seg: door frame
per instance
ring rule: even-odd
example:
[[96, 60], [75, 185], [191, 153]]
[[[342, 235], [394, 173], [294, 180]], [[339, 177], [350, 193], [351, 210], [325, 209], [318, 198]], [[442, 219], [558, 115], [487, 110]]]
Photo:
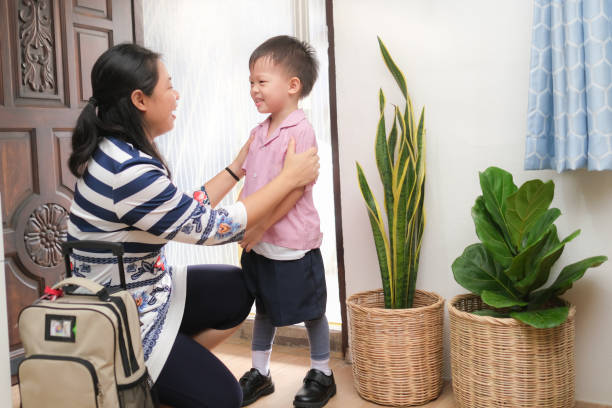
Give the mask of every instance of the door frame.
[[340, 176], [337, 113], [336, 82], [335, 55], [334, 23], [333, 16], [333, 0], [326, 0], [326, 19], [328, 30], [328, 66], [329, 88], [330, 120], [333, 179], [334, 204], [336, 246], [336, 252], [338, 276], [339, 297], [341, 310], [342, 336], [342, 349], [343, 357], [346, 357], [346, 351], [348, 347], [348, 336], [346, 304], [346, 290], [343, 237], [342, 222]]

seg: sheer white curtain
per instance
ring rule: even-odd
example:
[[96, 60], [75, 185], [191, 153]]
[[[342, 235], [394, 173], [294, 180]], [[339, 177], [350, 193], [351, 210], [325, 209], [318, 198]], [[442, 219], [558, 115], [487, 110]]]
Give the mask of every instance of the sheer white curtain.
[[[324, 0], [256, 0], [233, 0], [229, 2], [214, 0], [146, 0], [144, 4], [145, 46], [161, 53], [175, 87], [181, 94], [174, 130], [156, 140], [173, 173], [173, 179], [179, 188], [187, 192], [194, 190], [230, 163], [248, 136], [251, 129], [267, 117], [257, 112], [249, 95], [248, 60], [252, 51], [267, 38], [281, 34], [296, 35], [296, 27], [308, 26], [308, 41], [315, 47], [320, 66], [319, 78], [309, 98], [301, 103], [315, 129], [317, 135], [321, 160], [321, 175], [314, 189], [315, 203], [320, 214], [324, 240], [321, 248], [327, 273], [328, 289], [328, 317], [330, 321], [340, 322], [337, 282], [334, 211], [333, 204], [333, 190], [328, 89], [327, 32]], [[167, 247], [168, 262], [176, 264], [219, 263], [239, 264], [239, 249], [237, 245], [207, 247], [170, 243]], [[234, 202], [238, 193], [237, 187], [223, 202]], [[307, 13], [295, 12], [300, 2]]]

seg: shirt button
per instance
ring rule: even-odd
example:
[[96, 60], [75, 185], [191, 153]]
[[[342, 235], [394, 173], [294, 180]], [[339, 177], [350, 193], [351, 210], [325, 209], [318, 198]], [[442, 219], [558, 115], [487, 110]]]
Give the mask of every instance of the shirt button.
[[257, 175], [255, 172], [253, 175], [253, 178], [256, 178], [257, 176]]

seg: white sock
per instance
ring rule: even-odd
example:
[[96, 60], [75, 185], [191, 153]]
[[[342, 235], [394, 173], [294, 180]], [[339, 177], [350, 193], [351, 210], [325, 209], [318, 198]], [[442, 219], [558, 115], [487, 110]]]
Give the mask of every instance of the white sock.
[[272, 349], [264, 351], [252, 350], [252, 362], [253, 368], [256, 368], [262, 375], [267, 376], [269, 375], [270, 357]]
[[329, 376], [333, 373], [329, 367], [329, 357], [328, 359], [322, 360], [315, 360], [311, 359], [311, 367], [312, 369], [316, 369], [322, 371], [325, 375]]

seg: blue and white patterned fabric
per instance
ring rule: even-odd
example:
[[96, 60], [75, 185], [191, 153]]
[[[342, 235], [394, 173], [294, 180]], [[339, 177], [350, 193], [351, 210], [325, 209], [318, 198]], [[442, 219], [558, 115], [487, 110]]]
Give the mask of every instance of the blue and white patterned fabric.
[[[237, 241], [243, 237], [247, 221], [247, 215], [243, 204], [239, 202], [230, 206], [211, 208], [203, 190], [196, 193], [197, 200], [177, 190], [161, 163], [125, 142], [114, 138], [103, 138], [89, 163], [83, 176], [77, 181], [68, 224], [68, 240], [98, 240], [124, 243], [124, 262], [128, 289], [137, 303], [140, 315], [144, 355], [151, 377], [155, 380], [161, 371], [177, 335], [182, 318], [186, 292], [186, 266], [167, 266], [162, 247], [169, 240], [205, 245], [213, 245]], [[109, 253], [75, 251], [72, 259], [73, 275], [89, 278], [110, 288], [120, 287], [116, 259]]]
[[612, 169], [612, 0], [535, 0], [533, 24], [525, 168], [529, 170], [538, 169], [554, 169], [559, 172], [581, 168], [592, 170]]

